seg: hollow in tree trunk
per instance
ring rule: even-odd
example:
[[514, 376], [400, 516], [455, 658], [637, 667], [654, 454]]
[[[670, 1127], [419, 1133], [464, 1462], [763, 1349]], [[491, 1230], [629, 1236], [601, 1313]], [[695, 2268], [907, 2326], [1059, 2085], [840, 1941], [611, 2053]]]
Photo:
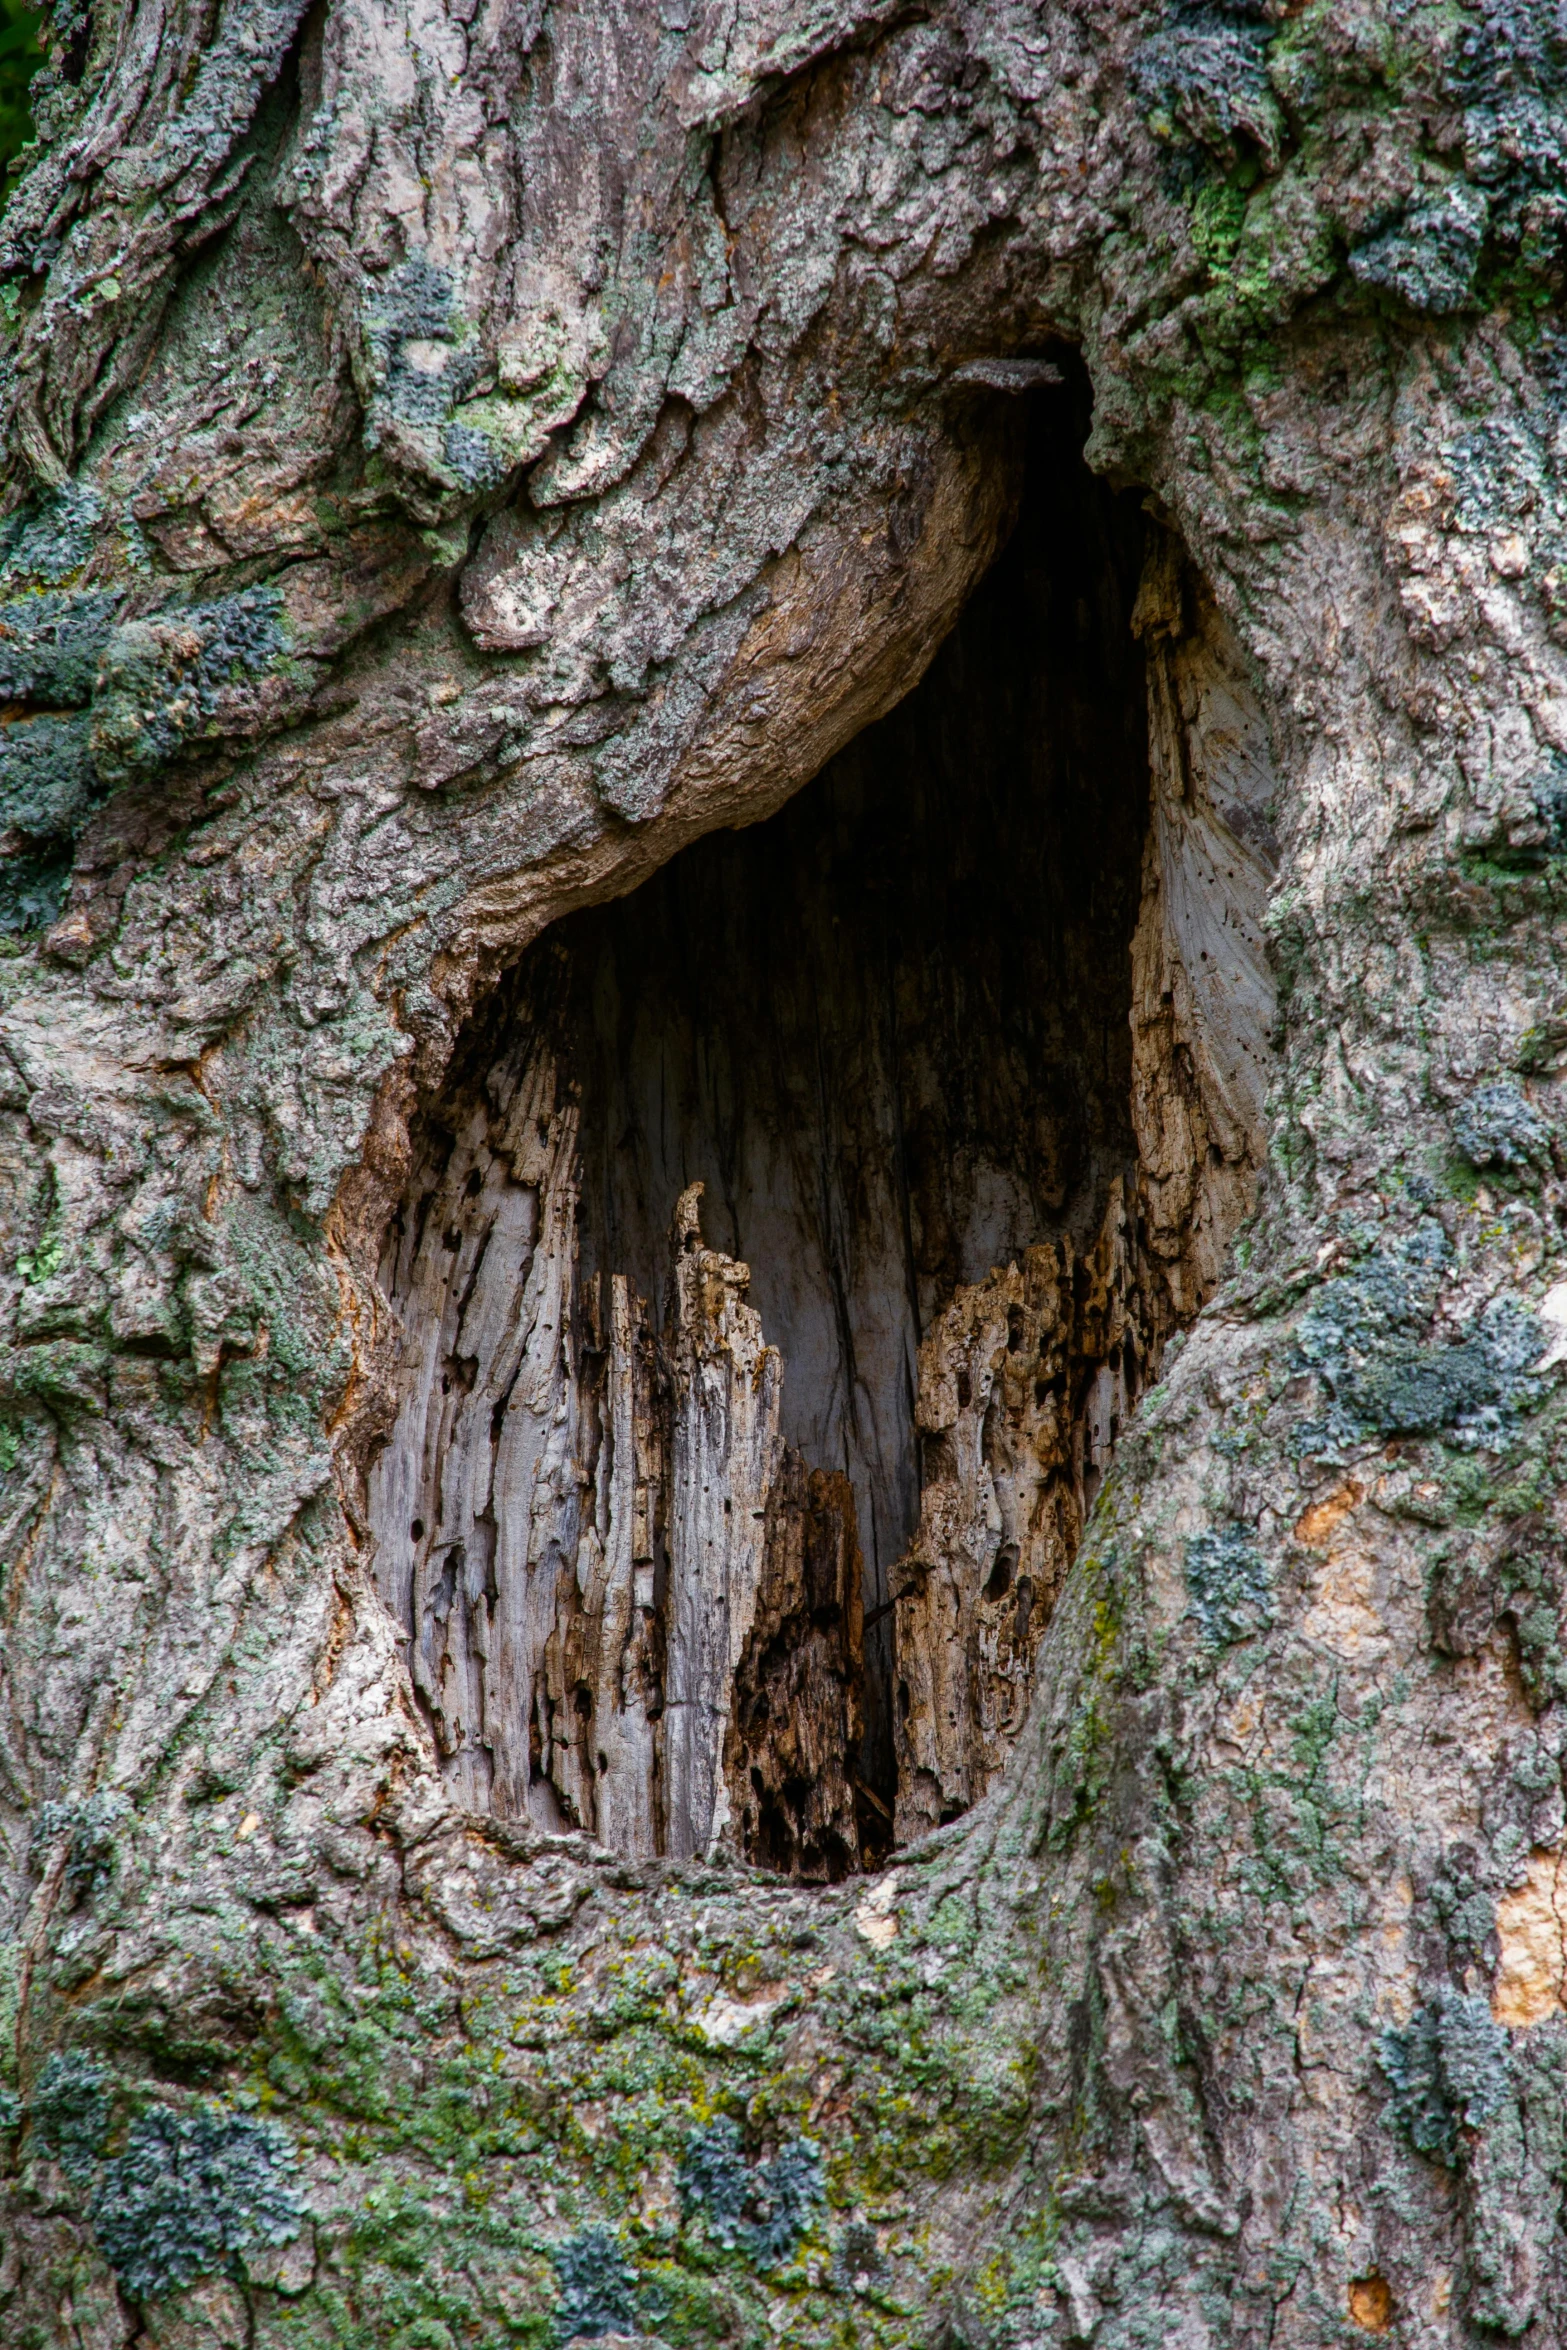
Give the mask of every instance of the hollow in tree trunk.
[[1305, 2350], [1376, 2333], [1419, 2348], [1567, 2338], [1567, 1507], [1559, 1498], [1567, 1069], [1567, 403], [1567, 34], [1523, 0], [1303, 10], [1251, 0], [575, 4], [59, 7], [0, 236], [8, 466], [0, 544], [0, 1608], [0, 2336], [29, 2350], [431, 2350], [586, 2341]]

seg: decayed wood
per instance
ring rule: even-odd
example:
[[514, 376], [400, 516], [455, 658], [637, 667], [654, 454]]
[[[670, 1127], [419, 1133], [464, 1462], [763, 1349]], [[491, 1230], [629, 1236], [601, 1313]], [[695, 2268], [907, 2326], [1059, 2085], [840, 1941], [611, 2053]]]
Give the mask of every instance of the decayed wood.
[[571, 1739], [547, 1699], [540, 1671], [557, 1624], [556, 1587], [577, 1573], [577, 1394], [568, 1363], [574, 1268], [574, 1107], [557, 1099], [554, 1057], [545, 1052], [493, 1073], [493, 1099], [473, 1102], [456, 1136], [442, 1139], [438, 1163], [422, 1172], [385, 1269], [390, 1293], [402, 1305], [406, 1350], [395, 1431], [371, 1473], [369, 1501], [382, 1597], [409, 1632], [411, 1677], [431, 1717], [453, 1790], [469, 1808], [552, 1816], [547, 1799], [529, 1792], [570, 1774]]
[[765, 1557], [767, 1504], [783, 1450], [778, 1425], [781, 1360], [763, 1341], [760, 1316], [745, 1301], [750, 1268], [702, 1245], [699, 1223], [700, 1183], [682, 1193], [674, 1218], [668, 1342], [673, 1388], [664, 1738], [667, 1849], [678, 1859], [705, 1851], [729, 1829], [731, 1810], [723, 1760], [735, 1674], [754, 1619]]
[[698, 1185], [677, 1202], [663, 1337], [625, 1276], [595, 1277], [578, 1299], [576, 1108], [565, 1096], [552, 1046], [525, 1031], [468, 1104], [455, 1134], [436, 1133], [383, 1273], [404, 1320], [407, 1347], [393, 1434], [370, 1474], [369, 1505], [381, 1595], [407, 1634], [410, 1674], [436, 1733], [449, 1785], [465, 1806], [550, 1827], [581, 1826], [632, 1857], [701, 1855], [735, 1832], [725, 1751], [734, 1686], [770, 1559], [788, 1588], [819, 1505], [798, 1469], [773, 1505], [784, 1449], [777, 1429], [781, 1365], [746, 1297], [749, 1269], [701, 1242]]
[[[730, 1840], [752, 1857], [807, 1877], [840, 1876], [886, 1836], [855, 1760], [862, 1727], [862, 1565], [849, 1480], [809, 1466], [778, 1434], [783, 1365], [746, 1298], [750, 1268], [703, 1244], [696, 1184], [676, 1204], [663, 1331], [624, 1274], [595, 1275], [578, 1297], [576, 1110], [550, 1044], [525, 1031], [450, 1132], [436, 1131], [383, 1275], [408, 1331], [396, 1426], [369, 1480], [381, 1593], [408, 1635], [410, 1668], [461, 1802], [550, 1827], [579, 1825], [628, 1855], [692, 1857]], [[920, 1536], [896, 1573], [897, 1833], [903, 1839], [969, 1806], [1000, 1772], [1025, 1713], [1034, 1654], [1151, 1344], [1139, 1314], [1126, 1216], [1118, 1183], [1096, 1248], [1079, 1258], [1066, 1237], [958, 1292], [922, 1346], [916, 1414], [923, 1446]]]
[[411, 1674], [462, 1802], [547, 1827], [580, 1826], [627, 1855], [693, 1858], [725, 1844], [794, 1875], [830, 1878], [967, 1810], [997, 1779], [1023, 1725], [1039, 1647], [1117, 1438], [1169, 1337], [1212, 1292], [1225, 1238], [1253, 1195], [1272, 1003], [1257, 924], [1270, 870], [1272, 767], [1242, 660], [1172, 542], [1155, 533], [1134, 616], [1148, 652], [1152, 810], [1132, 958], [1132, 1112], [1139, 1159], [1112, 1180], [1097, 1239], [1082, 1250], [1064, 1228], [949, 1296], [920, 1345], [914, 1413], [920, 1488], [918, 1529], [891, 1582], [893, 1800], [866, 1785], [862, 1568], [853, 1486], [784, 1444], [780, 1415], [785, 1365], [748, 1298], [750, 1267], [703, 1242], [698, 1182], [676, 1201], [661, 1316], [621, 1268], [579, 1279], [578, 1087], [565, 944], [540, 967], [502, 1022], [483, 1081], [466, 1080], [436, 1123], [382, 1274], [409, 1333], [395, 1430], [369, 1484], [381, 1591], [408, 1638]]
[[853, 1766], [863, 1727], [863, 1572], [852, 1483], [844, 1473], [810, 1469], [797, 1449], [787, 1447], [768, 1498], [766, 1559], [754, 1621], [737, 1669], [725, 1760], [738, 1841], [749, 1859], [805, 1879], [839, 1879], [888, 1842], [886, 1809], [858, 1778]]
[[1145, 1247], [1158, 1268], [1164, 1329], [1190, 1321], [1218, 1285], [1227, 1243], [1253, 1205], [1262, 1152], [1264, 1096], [1273, 1065], [1274, 990], [1261, 924], [1279, 858], [1273, 827], [1278, 786], [1267, 731], [1244, 657], [1212, 599], [1197, 583], [1173, 539], [1161, 534], [1150, 551], [1133, 621], [1147, 652], [1152, 797], [1141, 912], [1132, 951], [1133, 1115], [1139, 1154], [1138, 1201]]
[[917, 1417], [923, 1450], [919, 1535], [895, 1572], [898, 1766], [897, 1835], [904, 1841], [970, 1808], [999, 1776], [1023, 1724], [1032, 1688], [1034, 1659], [1115, 1441], [1138, 1390], [1149, 1341], [1138, 1319], [1134, 1254], [1119, 1184], [1093, 1251], [1076, 1258], [1069, 1239], [1032, 1248], [1023, 1260], [959, 1291], [921, 1346]]

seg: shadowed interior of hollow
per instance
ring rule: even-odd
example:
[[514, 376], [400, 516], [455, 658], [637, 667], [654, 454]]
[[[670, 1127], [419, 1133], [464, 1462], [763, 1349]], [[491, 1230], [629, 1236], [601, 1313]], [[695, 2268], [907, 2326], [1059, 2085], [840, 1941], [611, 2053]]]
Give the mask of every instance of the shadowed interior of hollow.
[[1135, 1168], [1128, 1013], [1149, 781], [1143, 658], [1130, 626], [1146, 530], [1137, 494], [1112, 491], [1084, 466], [1088, 387], [1075, 371], [1062, 386], [1032, 394], [1022, 506], [1012, 536], [918, 687], [770, 821], [695, 844], [629, 897], [565, 920], [535, 951], [567, 959], [567, 1061], [581, 1097], [581, 1271], [625, 1272], [653, 1300], [661, 1297], [672, 1207], [688, 1182], [704, 1182], [703, 1237], [751, 1265], [751, 1299], [784, 1359], [783, 1431], [814, 1466], [845, 1470], [854, 1487], [866, 1574], [866, 1781], [885, 1792], [891, 1780], [889, 1573], [915, 1534], [921, 1481], [913, 1408], [919, 1338], [956, 1288], [1063, 1231], [1083, 1250], [1099, 1228], [1113, 1179]]

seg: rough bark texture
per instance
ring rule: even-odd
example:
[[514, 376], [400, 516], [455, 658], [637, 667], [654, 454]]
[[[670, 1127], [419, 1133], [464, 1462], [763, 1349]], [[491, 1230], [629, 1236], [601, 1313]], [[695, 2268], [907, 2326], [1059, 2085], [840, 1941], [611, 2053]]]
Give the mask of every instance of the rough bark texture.
[[[0, 229], [9, 466], [0, 534], [1, 2327], [8, 2343], [195, 2350], [639, 2340], [1314, 2349], [1376, 2332], [1421, 2350], [1567, 2337], [1567, 26], [1530, 0], [115, 0], [59, 14], [39, 140]], [[1042, 544], [1038, 446], [1064, 503], [1036, 652], [992, 620], [1029, 732], [1077, 747], [987, 849], [996, 903], [1065, 843], [1053, 935], [1063, 1080], [1038, 1131], [1010, 1103], [1051, 1061], [1004, 1015], [979, 1021], [973, 1118], [934, 1046], [920, 1091], [833, 1046], [850, 1139], [909, 1098], [941, 1112], [853, 1209], [756, 1174], [812, 1033], [780, 996], [778, 1065], [727, 1125], [726, 1079], [695, 1046], [667, 1128], [620, 1112], [662, 1098], [592, 973], [642, 974], [649, 1036], [679, 1031], [666, 951], [682, 891], [764, 841], [780, 882], [887, 787], [901, 738], [913, 810], [985, 738], [961, 614]], [[927, 880], [923, 959], [907, 940], [895, 1003], [929, 972], [934, 1037], [979, 927]], [[694, 939], [743, 1024], [763, 866]], [[798, 923], [824, 1001], [867, 988], [869, 925], [838, 956], [827, 888]], [[830, 1119], [803, 1133], [799, 1165], [859, 1165]], [[1076, 555], [1088, 618], [1069, 644], [1060, 568]], [[559, 998], [513, 1017], [559, 946]]]

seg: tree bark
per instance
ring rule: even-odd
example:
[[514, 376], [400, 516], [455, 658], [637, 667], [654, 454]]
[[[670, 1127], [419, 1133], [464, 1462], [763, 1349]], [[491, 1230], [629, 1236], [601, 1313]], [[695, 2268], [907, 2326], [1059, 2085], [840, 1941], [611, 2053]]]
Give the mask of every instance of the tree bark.
[[1567, 38], [1541, 8], [1050, 0], [295, 6], [64, 8], [1, 234], [9, 476], [0, 543], [0, 1209], [2, 2334], [28, 2346], [697, 2342], [1428, 2346], [1567, 2338], [1562, 1411], [1567, 703], [1561, 239], [1567, 210]]

